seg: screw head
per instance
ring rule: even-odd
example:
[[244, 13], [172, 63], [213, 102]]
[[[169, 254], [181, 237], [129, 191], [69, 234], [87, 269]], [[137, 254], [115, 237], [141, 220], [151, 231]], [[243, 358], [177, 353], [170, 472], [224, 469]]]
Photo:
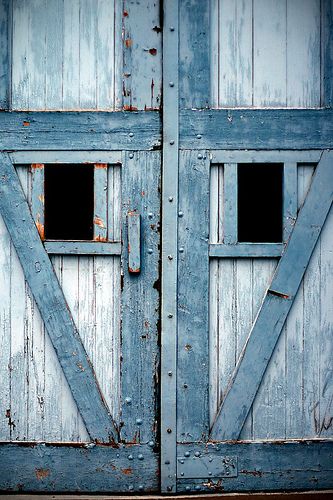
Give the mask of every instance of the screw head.
[[190, 452], [188, 451], [187, 450], [184, 454], [185, 457], [189, 457], [190, 456]]
[[148, 250], [148, 254], [152, 254], [153, 253], [153, 249], [149, 248]]
[[138, 459], [140, 460], [144, 460], [144, 458], [143, 454], [138, 454]]
[[203, 157], [203, 155], [202, 154], [198, 154], [197, 158], [200, 159], [204, 158]]
[[143, 491], [144, 488], [143, 485], [139, 485], [139, 488], [137, 488], [141, 491]]
[[170, 26], [170, 30], [171, 32], [175, 31], [175, 28], [172, 26]]
[[183, 217], [183, 215], [184, 215], [182, 211], [179, 211], [178, 215], [179, 217]]
[[165, 462], [165, 465], [169, 465], [170, 463], [169, 459], [168, 461], [167, 459]]
[[172, 145], [174, 145], [175, 141], [174, 140], [170, 140], [169, 144]]
[[173, 260], [173, 256], [172, 255], [168, 255], [168, 258], [170, 261]]
[[202, 135], [201, 134], [197, 134], [196, 138], [197, 136], [197, 139], [201, 139], [202, 137]]
[[152, 448], [153, 446], [154, 448], [154, 442], [153, 441], [149, 441], [148, 446]]
[[131, 131], [128, 135], [130, 136], [128, 137], [133, 137], [134, 135], [133, 131], [132, 133]]
[[200, 452], [197, 451], [193, 454], [197, 457], [200, 457]]
[[190, 491], [191, 487], [190, 489], [190, 486], [187, 486], [185, 487], [186, 491]]
[[182, 247], [180, 247], [179, 250], [180, 253], [183, 253], [184, 252], [184, 248]]
[[134, 158], [134, 154], [132, 153], [130, 153], [129, 156], [130, 159], [133, 159]]
[[173, 314], [169, 313], [168, 315], [168, 319], [169, 317], [170, 319], [173, 318]]
[[133, 460], [133, 455], [130, 454], [128, 457], [128, 460]]
[[169, 82], [169, 86], [172, 87], [174, 87], [174, 82], [170, 81], [172, 82]]
[[133, 400], [129, 397], [127, 397], [126, 396], [125, 401], [127, 405], [131, 405], [132, 401]]
[[151, 213], [148, 213], [148, 218], [152, 219], [153, 217], [153, 213], [149, 212]]
[[173, 197], [171, 196], [169, 196], [168, 200], [169, 198], [169, 202], [172, 202], [173, 201]]
[[143, 422], [142, 419], [138, 418], [136, 420], [136, 424], [138, 425], [142, 425]]
[[168, 434], [171, 434], [172, 433], [172, 429], [170, 428], [168, 428], [167, 431]]
[[168, 371], [168, 376], [171, 377], [172, 375], [172, 371]]
[[167, 486], [167, 491], [172, 491], [172, 487], [171, 486]]

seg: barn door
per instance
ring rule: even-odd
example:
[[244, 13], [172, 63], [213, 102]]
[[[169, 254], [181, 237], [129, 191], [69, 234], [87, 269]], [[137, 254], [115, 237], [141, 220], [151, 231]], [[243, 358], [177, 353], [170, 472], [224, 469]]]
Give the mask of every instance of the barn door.
[[161, 67], [159, 15], [158, 5], [146, 1], [147, 14], [138, 25], [142, 5], [103, 1], [42, 2], [30, 0], [24, 2], [0, 1], [1, 31], [1, 106], [13, 111], [0, 113], [1, 130], [0, 181], [0, 294], [1, 352], [0, 489], [6, 491], [63, 492], [150, 492], [158, 490], [157, 391], [158, 369], [160, 178], [161, 165], [159, 104]]
[[[168, 227], [163, 242], [177, 257], [177, 288], [167, 274], [162, 276], [163, 294], [168, 290], [174, 294], [162, 301], [162, 333], [177, 328], [176, 334], [162, 341], [162, 483], [164, 491], [197, 492], [310, 489], [332, 487], [332, 373], [329, 360], [332, 354], [331, 262], [333, 164], [331, 99], [332, 95], [331, 54], [332, 3], [324, 1], [253, 1], [231, 2], [223, 0], [209, 2], [179, 1], [179, 17], [167, 25], [179, 25], [179, 149], [176, 227]], [[164, 217], [172, 204], [165, 198], [163, 208]], [[165, 273], [173, 267], [164, 253]], [[170, 400], [177, 410], [170, 415]], [[173, 237], [177, 248], [171, 249]]]

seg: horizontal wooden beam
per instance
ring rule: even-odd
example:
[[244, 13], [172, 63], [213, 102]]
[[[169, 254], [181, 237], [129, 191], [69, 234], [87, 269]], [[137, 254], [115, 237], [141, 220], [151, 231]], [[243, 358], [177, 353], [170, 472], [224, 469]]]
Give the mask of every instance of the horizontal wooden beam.
[[243, 258], [262, 257], [280, 257], [284, 249], [284, 245], [279, 243], [238, 243], [233, 245], [221, 244], [210, 244], [209, 249], [209, 257], [219, 257], [224, 258], [228, 257], [232, 258], [245, 257]]
[[203, 479], [183, 479], [180, 475], [181, 469], [178, 473], [177, 492], [227, 492], [280, 490], [333, 489], [333, 440], [320, 440], [292, 441], [252, 442], [236, 442], [209, 444], [180, 444], [177, 448], [177, 457], [186, 460], [191, 460], [194, 468], [197, 460], [200, 469], [200, 460], [209, 464], [218, 459], [222, 462], [226, 459], [236, 464], [237, 472], [229, 475], [234, 477], [212, 478], [209, 474], [209, 468], [207, 468], [207, 477]]
[[19, 151], [10, 153], [10, 157], [13, 163], [21, 165], [36, 163], [48, 164], [49, 163], [53, 164], [57, 163], [64, 164], [79, 164], [83, 163], [86, 164], [107, 163], [108, 165], [121, 164], [122, 158], [121, 151], [87, 151], [83, 150], [81, 151]]
[[287, 245], [259, 312], [230, 381], [223, 401], [220, 407], [211, 431], [211, 440], [223, 440], [238, 439], [263, 377], [291, 307], [326, 218], [331, 206], [333, 197], [333, 152], [325, 152], [317, 167], [307, 196], [299, 214]]
[[321, 151], [315, 150], [310, 151], [288, 150], [261, 151], [255, 150], [240, 150], [236, 151], [232, 150], [221, 150], [215, 151], [210, 151], [210, 159], [212, 164], [235, 163], [281, 163], [293, 161], [296, 162], [316, 163], [320, 160]]
[[0, 484], [0, 490], [13, 492], [24, 491], [43, 492], [47, 491], [66, 492], [80, 491], [88, 493], [99, 492], [153, 492], [158, 491], [158, 456], [149, 445], [120, 445], [116, 447], [77, 443], [41, 444], [23, 442], [19, 443], [0, 443], [0, 461], [1, 465]]
[[44, 246], [48, 254], [59, 254], [82, 255], [121, 255], [121, 242], [115, 242], [81, 241], [45, 241]]
[[156, 112], [143, 112], [4, 112], [0, 113], [0, 150], [12, 151], [29, 150], [106, 150], [152, 150], [160, 147], [161, 141], [161, 131], [160, 114]]
[[25, 278], [31, 290], [42, 318], [75, 401], [91, 438], [107, 442], [117, 440], [118, 434], [103, 398], [90, 361], [87, 355], [81, 340], [50, 260], [44, 248], [14, 167], [6, 153], [0, 153], [0, 211], [21, 264]]
[[324, 149], [333, 147], [333, 110], [323, 109], [309, 110], [291, 109], [229, 109], [231, 110], [221, 109], [217, 110], [180, 110], [180, 149], [222, 149], [227, 150], [240, 149], [260, 149], [264, 150], [279, 149], [297, 150], [302, 149]]

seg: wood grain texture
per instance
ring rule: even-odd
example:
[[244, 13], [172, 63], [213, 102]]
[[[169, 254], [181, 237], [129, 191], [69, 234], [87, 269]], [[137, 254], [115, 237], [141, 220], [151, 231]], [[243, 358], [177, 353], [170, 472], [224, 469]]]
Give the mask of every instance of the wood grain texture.
[[332, 113], [328, 110], [218, 110], [202, 111], [184, 110], [180, 111], [180, 149], [239, 149], [240, 141], [243, 149], [288, 149], [292, 150], [303, 149], [322, 149], [332, 147], [333, 128]]
[[[325, 44], [330, 58], [330, 49], [327, 43], [330, 22], [328, 9], [321, 22], [321, 0], [288, 0], [284, 1], [246, 0], [235, 2], [228, 0], [214, 0], [211, 4], [212, 31], [211, 36], [211, 71], [212, 107], [319, 107], [321, 103], [321, 83], [318, 77], [321, 73], [321, 42]], [[321, 41], [321, 30], [325, 33]]]
[[[7, 156], [3, 154], [1, 159], [3, 176], [1, 186], [2, 194], [1, 212], [10, 235], [19, 257], [27, 282], [31, 287], [36, 301], [49, 333], [65, 374], [81, 413], [84, 417], [91, 433], [104, 437], [112, 435], [112, 425], [93, 372], [85, 351], [78, 336], [77, 331], [58, 282], [55, 277], [51, 264], [43, 247], [13, 166]], [[91, 414], [91, 399], [96, 400], [93, 410], [97, 414], [93, 418]], [[34, 254], [29, 254], [25, 251], [27, 246], [34, 250]], [[23, 310], [18, 316], [23, 319]], [[23, 221], [23, 228], [19, 227]], [[73, 353], [68, 356], [68, 352]]]
[[32, 443], [27, 446], [19, 446], [23, 443], [0, 444], [0, 462], [2, 466], [2, 471], [0, 479], [0, 489], [9, 492], [14, 492], [20, 489], [29, 492], [43, 492], [47, 491], [58, 492], [108, 492], [112, 491], [125, 493], [140, 492], [154, 492], [158, 490], [158, 458], [149, 445], [134, 446], [120, 445], [116, 448], [91, 444], [71, 445], [40, 444]]
[[[244, 366], [242, 362], [246, 357], [252, 344], [253, 333], [260, 330], [259, 326], [265, 315], [265, 310], [271, 319], [275, 317], [274, 330], [276, 334], [265, 338], [267, 345], [274, 341], [269, 350], [265, 352], [263, 342], [258, 346], [256, 366], [251, 369], [252, 373], [257, 370], [260, 360], [263, 360], [264, 372], [291, 306], [291, 299], [295, 296], [307, 265], [315, 246], [332, 201], [332, 194], [329, 186], [331, 182], [332, 168], [331, 157], [329, 153], [324, 153], [318, 167], [308, 195], [299, 216], [283, 257], [278, 267], [250, 335], [235, 372], [235, 381], [243, 371]], [[221, 419], [217, 416], [212, 432], [214, 437], [221, 436], [220, 432], [226, 433], [226, 422], [234, 421], [229, 413], [221, 428]], [[237, 411], [239, 415], [243, 414], [242, 423], [244, 421], [253, 401], [252, 397], [249, 405], [239, 405], [239, 398], [237, 398]], [[232, 399], [232, 393], [236, 394], [234, 382], [229, 385], [229, 390], [224, 400], [224, 408], [228, 407], [227, 401], [230, 394]], [[247, 391], [245, 401], [251, 392], [249, 385], [250, 380], [247, 374]], [[235, 432], [229, 435], [238, 437], [240, 431], [234, 426]], [[230, 404], [228, 411], [224, 414], [222, 409], [220, 414], [226, 415], [234, 405]], [[310, 218], [319, 216], [316, 222]], [[242, 373], [249, 373], [249, 368]], [[292, 267], [288, 269], [290, 262]], [[266, 323], [264, 329], [268, 329]]]
[[183, 457], [185, 452], [189, 452], [194, 461], [196, 452], [202, 456], [237, 457], [238, 461], [238, 477], [214, 478], [208, 477], [202, 480], [185, 479], [179, 478], [177, 486], [179, 491], [189, 493], [193, 491], [197, 493], [227, 492], [283, 490], [306, 490], [332, 488], [332, 460], [333, 446], [331, 441], [305, 441], [301, 442], [296, 440], [288, 442], [281, 441], [275, 442], [254, 442], [203, 444], [179, 444], [177, 451], [178, 457]]
[[10, 35], [11, 15], [10, 0], [1, 0], [0, 5], [0, 109], [5, 110], [9, 108], [10, 100], [10, 90], [11, 86], [10, 73]]
[[0, 146], [2, 150], [83, 150], [119, 150], [154, 149], [160, 145], [160, 118], [158, 113], [121, 113], [61, 112], [38, 112], [32, 113], [18, 112], [0, 113], [0, 131], [1, 135]]
[[183, 248], [178, 257], [178, 343], [177, 410], [177, 430], [179, 442], [206, 439], [208, 431], [208, 386], [209, 382], [208, 367], [208, 327], [209, 311], [208, 307], [209, 281], [209, 258], [208, 253], [209, 231], [209, 162], [203, 152], [198, 155], [195, 151], [182, 152], [180, 159], [179, 190], [179, 216], [178, 227], [179, 249]]

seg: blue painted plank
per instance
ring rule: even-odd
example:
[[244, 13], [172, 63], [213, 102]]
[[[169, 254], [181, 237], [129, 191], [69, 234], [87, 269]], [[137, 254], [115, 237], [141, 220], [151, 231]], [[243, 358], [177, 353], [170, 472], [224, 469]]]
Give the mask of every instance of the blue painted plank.
[[33, 163], [31, 166], [31, 209], [34, 220], [40, 236], [43, 241], [44, 239], [45, 214], [44, 203], [44, 164], [38, 163]]
[[140, 222], [140, 214], [134, 212], [129, 212], [128, 215], [128, 269], [130, 273], [136, 274], [140, 273], [141, 267], [141, 245]]
[[100, 242], [105, 242], [107, 239], [107, 205], [108, 173], [108, 163], [99, 163], [95, 164], [94, 171], [94, 240]]
[[178, 457], [188, 457], [194, 461], [202, 457], [208, 459], [209, 464], [209, 458], [222, 460], [226, 457], [230, 457], [237, 462], [238, 476], [218, 478], [210, 477], [207, 469], [207, 478], [199, 480], [189, 479], [185, 480], [179, 477], [177, 487], [179, 492], [228, 492], [280, 490], [312, 490], [329, 489], [333, 487], [333, 442], [328, 440], [308, 441], [295, 441], [258, 442], [191, 444], [178, 445], [177, 451]]
[[114, 242], [72, 241], [54, 241], [48, 240], [44, 242], [44, 247], [48, 254], [73, 255], [121, 255], [121, 242]]
[[209, 22], [210, 16], [210, 2], [199, 0], [180, 0], [179, 46], [180, 108], [208, 108], [210, 105], [210, 26]]
[[238, 184], [237, 163], [226, 163], [224, 166], [224, 213], [223, 222], [224, 226], [223, 231], [225, 244], [232, 245], [236, 243], [238, 238]]
[[121, 399], [122, 424], [121, 431], [121, 440], [128, 443], [150, 443], [155, 446], [157, 429], [155, 413], [158, 375], [159, 337], [159, 291], [160, 197], [159, 193], [161, 156], [159, 152], [124, 153], [122, 176], [122, 231], [125, 249], [127, 245], [127, 213], [134, 212], [141, 214], [141, 271], [139, 276], [129, 272], [129, 257], [127, 251], [123, 251], [122, 258], [123, 280], [121, 303], [122, 330]]
[[129, 113], [121, 112], [113, 113], [101, 112], [97, 113], [91, 112], [5, 112], [0, 114], [0, 150], [7, 150], [103, 150], [107, 149], [114, 150], [131, 150], [154, 149], [159, 148], [161, 141], [160, 113], [156, 112], [135, 112]]
[[207, 439], [209, 431], [208, 427], [209, 423], [208, 411], [209, 369], [208, 365], [209, 355], [208, 347], [209, 309], [209, 201], [210, 168], [209, 161], [204, 152], [185, 151], [180, 154], [179, 192], [179, 209], [178, 232], [179, 243], [178, 268], [178, 347], [177, 360], [178, 364], [177, 373], [177, 442]]
[[177, 349], [177, 259], [178, 255], [177, 238], [178, 200], [178, 141], [179, 133], [178, 124], [179, 94], [179, 60], [177, 56], [179, 49], [179, 0], [171, 0], [163, 3], [163, 122], [162, 199], [162, 205], [163, 223], [161, 261], [162, 266], [161, 317], [161, 410], [160, 414], [161, 420], [160, 434], [161, 444], [161, 492], [176, 492], [176, 393]]
[[0, 211], [22, 266], [25, 277], [33, 295], [73, 395], [91, 438], [108, 442], [116, 439], [117, 433], [102, 396], [90, 362], [78, 334], [77, 330], [51, 263], [44, 248], [39, 236], [16, 172], [7, 154], [1, 153], [0, 204]]
[[216, 440], [237, 439], [239, 436], [281, 332], [283, 326], [291, 307], [326, 218], [331, 206], [333, 197], [333, 152], [324, 152], [322, 158], [317, 167], [308, 195], [300, 212], [285, 251], [278, 266], [260, 311], [257, 317], [229, 384], [228, 389], [212, 428], [211, 437]]
[[283, 241], [287, 242], [293, 229], [297, 216], [297, 163], [288, 161], [284, 163], [283, 172]]
[[77, 164], [83, 163], [88, 164], [104, 163], [113, 164], [121, 164], [121, 152], [117, 151], [90, 151], [82, 150], [80, 151], [19, 151], [10, 153], [10, 158], [14, 164], [50, 163]]
[[116, 447], [76, 443], [72, 445], [41, 443], [12, 443], [0, 443], [0, 462], [1, 466], [0, 483], [0, 490], [8, 492], [66, 492], [70, 493], [115, 492], [129, 493], [140, 492], [158, 492], [158, 456], [149, 445], [120, 445]]
[[287, 149], [291, 150], [304, 149], [321, 149], [333, 147], [333, 111], [320, 109], [313, 110], [309, 109], [252, 110], [248, 109], [236, 110], [204, 110], [200, 111], [186, 110], [180, 111], [180, 149], [239, 149], [240, 145], [244, 149]]
[[11, 0], [0, 0], [0, 110], [5, 110], [10, 108], [10, 91], [11, 81], [10, 77], [11, 73], [10, 68], [10, 29], [11, 7]]
[[322, 24], [322, 59], [323, 57], [322, 66], [322, 106], [329, 108], [333, 107], [333, 0], [322, 0], [321, 4]]
[[218, 244], [209, 244], [209, 257], [236, 258], [242, 257], [246, 258], [257, 257], [280, 257], [282, 253], [284, 248], [284, 244], [266, 243], [239, 243], [234, 245]]

